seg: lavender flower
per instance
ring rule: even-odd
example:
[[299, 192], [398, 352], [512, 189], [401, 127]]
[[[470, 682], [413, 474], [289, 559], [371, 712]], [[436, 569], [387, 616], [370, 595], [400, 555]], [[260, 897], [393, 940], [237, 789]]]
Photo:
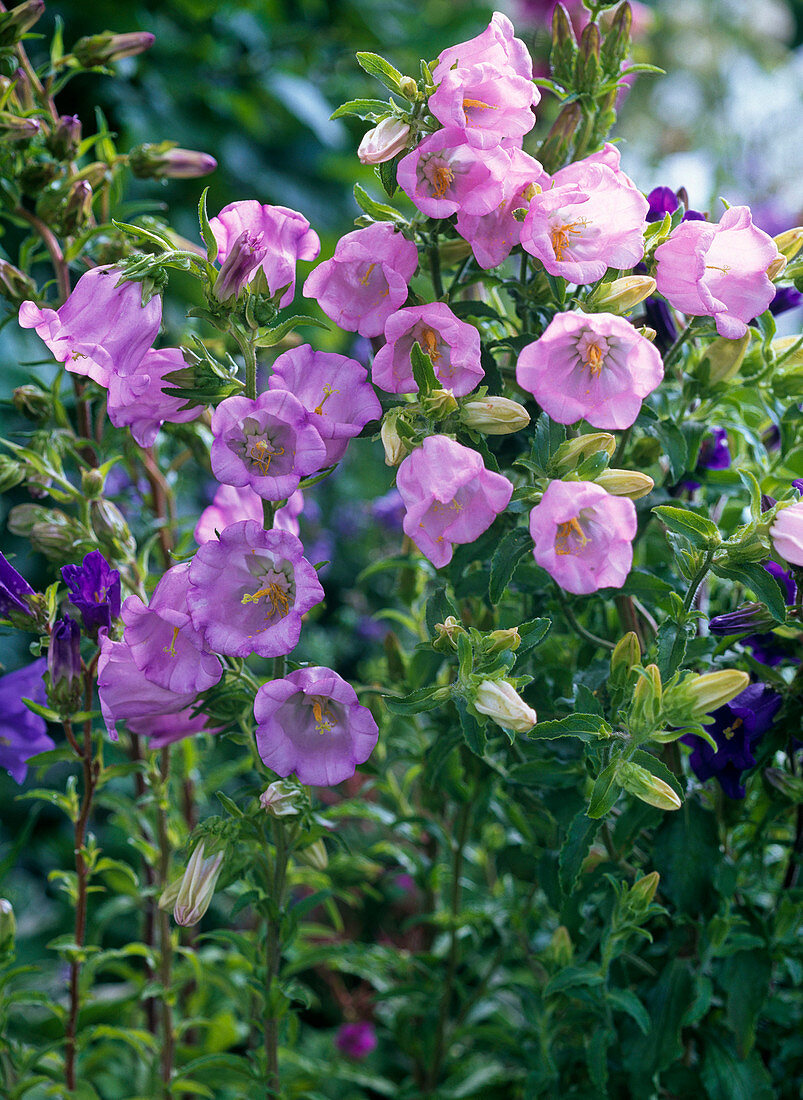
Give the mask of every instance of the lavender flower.
[[96, 549], [85, 556], [81, 565], [70, 564], [60, 570], [70, 592], [69, 601], [81, 614], [85, 631], [93, 637], [100, 628], [110, 629], [113, 621], [120, 615], [121, 603], [121, 584], [119, 571], [111, 567], [101, 552]]
[[0, 617], [11, 619], [17, 625], [21, 625], [34, 618], [27, 597], [34, 595], [34, 590], [22, 576], [13, 567], [2, 553], [0, 553]]
[[377, 1046], [377, 1039], [373, 1025], [367, 1021], [356, 1022], [344, 1024], [339, 1028], [335, 1038], [335, 1046], [347, 1057], [356, 1061], [360, 1061], [367, 1057]]
[[26, 698], [43, 705], [46, 701], [46, 691], [43, 676], [46, 665], [45, 657], [0, 678], [0, 767], [6, 769], [13, 779], [21, 785], [27, 774], [27, 761], [30, 757], [55, 748], [55, 743], [47, 733], [44, 719], [30, 711], [21, 700]]

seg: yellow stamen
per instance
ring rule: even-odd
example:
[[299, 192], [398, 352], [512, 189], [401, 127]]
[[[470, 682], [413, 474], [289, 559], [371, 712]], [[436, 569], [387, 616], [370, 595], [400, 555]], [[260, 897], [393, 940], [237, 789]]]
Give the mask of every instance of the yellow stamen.
[[724, 734], [727, 740], [732, 739], [736, 732], [743, 724], [743, 720], [737, 717], [734, 721], [731, 726], [724, 730]]
[[376, 263], [371, 263], [368, 267], [364, 275], [360, 280], [361, 285], [367, 286], [370, 276], [376, 265]]
[[434, 189], [434, 197], [439, 198], [443, 198], [454, 178], [454, 174], [452, 170], [445, 165], [439, 164], [434, 167], [432, 182]]
[[271, 452], [269, 443], [263, 440], [259, 440], [253, 443], [246, 456], [251, 461], [252, 465], [257, 466], [261, 475], [266, 477], [269, 473], [270, 465], [272, 457], [278, 457], [285, 453], [283, 447]]
[[437, 363], [443, 356], [438, 347], [437, 340], [438, 336], [433, 329], [426, 327], [421, 334], [421, 342], [423, 349], [431, 358], [433, 365]]
[[328, 383], [324, 386], [322, 399], [318, 406], [314, 409], [314, 413], [318, 415], [322, 415], [323, 406], [329, 398], [335, 393], [339, 393], [340, 391], [334, 388]]
[[596, 377], [601, 373], [604, 363], [604, 358], [602, 350], [595, 344], [591, 344], [586, 351], [587, 357], [586, 361], [592, 375]]
[[165, 646], [162, 651], [164, 653], [174, 657], [176, 656], [175, 647], [180, 629], [179, 627], [173, 627], [173, 633], [172, 640], [169, 646]]
[[550, 237], [556, 260], [560, 262], [564, 259], [565, 253], [571, 245], [572, 241], [571, 238], [582, 236], [582, 230], [576, 227], [585, 224], [579, 221], [555, 227], [550, 231]]
[[[562, 556], [573, 553], [575, 549], [584, 547], [590, 540], [585, 534], [577, 518], [576, 517], [568, 521], [558, 525], [555, 542], [555, 549], [557, 554]], [[576, 536], [580, 546], [569, 547], [569, 540], [572, 535]]]
[[315, 699], [312, 704], [312, 708], [316, 723], [316, 731], [322, 735], [327, 732], [331, 732], [332, 724], [336, 722], [336, 717], [326, 708], [325, 708], [320, 700]]
[[271, 613], [284, 617], [288, 614], [290, 608], [288, 594], [274, 581], [254, 593], [246, 593], [241, 600], [241, 604], [258, 603], [260, 599], [264, 598], [270, 603]]
[[462, 105], [464, 112], [468, 109], [473, 108], [484, 110], [488, 109], [497, 110], [498, 106], [491, 105], [475, 99], [467, 98], [462, 100]]

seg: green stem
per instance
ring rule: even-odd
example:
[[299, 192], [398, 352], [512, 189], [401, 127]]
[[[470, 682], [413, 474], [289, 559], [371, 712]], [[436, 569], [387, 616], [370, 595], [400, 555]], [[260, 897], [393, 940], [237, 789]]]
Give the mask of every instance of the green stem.
[[427, 250], [431, 275], [435, 296], [439, 300], [443, 298], [444, 292], [440, 266], [437, 238], [437, 231], [433, 231]]
[[712, 551], [705, 555], [704, 561], [700, 568], [690, 582], [683, 604], [684, 610], [688, 611], [691, 609], [694, 598], [700, 585], [709, 571], [714, 556]]
[[559, 587], [557, 593], [564, 615], [572, 629], [581, 637], [587, 641], [597, 646], [611, 651], [615, 648], [615, 644], [590, 632], [579, 622]]
[[692, 334], [694, 325], [694, 318], [685, 327], [671, 346], [664, 357], [664, 367], [667, 372], [679, 357], [681, 350]]
[[245, 380], [245, 396], [254, 401], [257, 396], [257, 373], [256, 350], [251, 339], [237, 327], [232, 327], [231, 332], [240, 349], [244, 359], [246, 375]]
[[288, 860], [288, 853], [283, 821], [275, 820], [272, 824], [275, 853], [270, 893], [274, 909], [267, 916], [265, 963], [264, 1045], [266, 1060], [266, 1099], [273, 1100], [280, 1096], [280, 1083], [278, 1055], [279, 1020], [273, 1008], [278, 999], [275, 988], [277, 982], [282, 951], [281, 938], [281, 927]]
[[[162, 1010], [162, 1039], [161, 1062], [162, 1094], [165, 1100], [171, 1100], [174, 1051], [174, 1038], [170, 987], [172, 978], [172, 935], [170, 925], [170, 916], [167, 910], [160, 909], [158, 913], [160, 948], [160, 975]], [[157, 833], [159, 853], [158, 875], [160, 890], [167, 886], [170, 852], [167, 815], [168, 797], [167, 786], [169, 781], [170, 755], [169, 746], [161, 750], [160, 760], [159, 787], [157, 794]]]

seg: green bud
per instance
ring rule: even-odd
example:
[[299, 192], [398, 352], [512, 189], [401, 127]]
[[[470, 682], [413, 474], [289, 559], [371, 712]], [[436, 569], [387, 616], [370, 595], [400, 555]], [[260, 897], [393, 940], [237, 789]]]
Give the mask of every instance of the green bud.
[[68, 161], [74, 159], [81, 141], [82, 131], [81, 121], [76, 115], [70, 116], [64, 115], [59, 118], [58, 122], [46, 138], [46, 146], [56, 159]]
[[803, 245], [803, 226], [798, 226], [782, 233], [774, 237], [774, 241], [779, 252], [789, 261], [795, 258]]
[[644, 912], [653, 901], [660, 879], [659, 873], [654, 871], [637, 880], [630, 889], [628, 899], [633, 910]]
[[385, 454], [385, 464], [392, 467], [398, 465], [410, 452], [412, 448], [404, 438], [398, 432], [397, 423], [400, 413], [398, 409], [391, 409], [385, 414], [380, 431], [380, 436]]
[[82, 489], [84, 496], [88, 499], [93, 500], [98, 498], [102, 494], [105, 482], [105, 477], [99, 469], [92, 468], [83, 470], [81, 474]]
[[604, 39], [601, 50], [601, 61], [603, 70], [606, 76], [613, 77], [618, 76], [622, 65], [629, 52], [632, 21], [632, 10], [629, 3], [624, 2], [616, 11]]
[[622, 787], [642, 801], [659, 809], [668, 810], [678, 810], [682, 804], [680, 798], [668, 784], [640, 765], [627, 761], [619, 762], [616, 770], [617, 778]]
[[421, 407], [425, 414], [433, 419], [442, 419], [447, 417], [458, 409], [458, 403], [451, 391], [447, 389], [433, 389], [421, 397]]
[[298, 861], [303, 863], [318, 871], [324, 871], [328, 865], [328, 856], [323, 839], [319, 839], [312, 844], [295, 853]]
[[436, 637], [432, 643], [433, 648], [442, 652], [449, 652], [457, 649], [457, 636], [468, 633], [459, 621], [453, 616], [448, 616], [443, 623], [439, 623], [435, 624]]
[[632, 668], [641, 662], [641, 648], [637, 635], [631, 631], [624, 635], [616, 645], [611, 656], [611, 673], [629, 673]]
[[483, 651], [489, 656], [509, 650], [514, 651], [519, 648], [522, 640], [517, 627], [495, 630], [486, 635], [483, 639]]
[[92, 210], [93, 193], [90, 184], [85, 180], [75, 179], [69, 189], [59, 222], [59, 227], [64, 235], [73, 235], [83, 227], [91, 216]]
[[217, 166], [216, 160], [206, 153], [178, 148], [175, 142], [167, 141], [158, 144], [148, 143], [137, 146], [129, 152], [129, 165], [135, 177], [145, 179], [178, 178], [195, 178], [204, 176], [214, 171]]
[[749, 685], [749, 675], [739, 670], [731, 669], [725, 669], [700, 675], [692, 674], [668, 688], [664, 696], [664, 716], [666, 724], [679, 727], [698, 721], [708, 714], [729, 702], [743, 691]]
[[550, 66], [553, 78], [564, 87], [570, 88], [574, 71], [575, 58], [577, 53], [577, 43], [569, 16], [563, 4], [559, 3], [554, 8], [552, 19], [552, 46], [550, 56]]
[[124, 517], [117, 506], [110, 501], [103, 499], [93, 499], [90, 504], [90, 516], [92, 528], [100, 542], [105, 544], [111, 552], [112, 557], [122, 556], [131, 559], [136, 552], [136, 544], [129, 527]]
[[585, 310], [591, 307], [595, 310], [621, 314], [627, 313], [656, 290], [656, 280], [643, 274], [623, 277], [606, 283], [600, 283], [588, 299], [583, 304]]
[[39, 120], [32, 118], [23, 118], [6, 111], [0, 111], [0, 138], [7, 142], [27, 140], [39, 133], [41, 126]]
[[548, 955], [559, 970], [571, 965], [574, 956], [572, 940], [569, 931], [564, 925], [560, 925], [554, 931], [549, 944]]
[[25, 466], [10, 457], [5, 455], [0, 455], [0, 492], [6, 492], [22, 482], [25, 476]]
[[409, 100], [414, 101], [419, 98], [419, 94], [417, 82], [412, 78], [408, 76], [403, 76], [399, 82], [399, 93]]
[[575, 132], [583, 117], [582, 109], [578, 101], [575, 100], [563, 106], [551, 128], [547, 136], [541, 144], [536, 155], [547, 172], [554, 172], [566, 162]]
[[649, 494], [654, 489], [654, 480], [648, 475], [637, 471], [614, 469], [607, 469], [600, 472], [594, 480], [612, 495], [627, 497], [632, 500], [637, 500]]
[[503, 397], [491, 396], [481, 399], [476, 399], [464, 402], [461, 408], [461, 418], [466, 427], [487, 435], [502, 435], [511, 434], [524, 428], [530, 423], [530, 417], [527, 411], [519, 402]]
[[773, 340], [771, 346], [776, 357], [782, 357], [793, 349], [781, 365], [783, 371], [795, 372], [803, 368], [803, 339], [798, 335], [789, 335]]
[[579, 92], [584, 92], [593, 95], [597, 90], [601, 76], [600, 53], [601, 40], [598, 25], [590, 21], [583, 30], [575, 63], [574, 78], [575, 89]]
[[639, 675], [634, 690], [628, 721], [629, 728], [634, 735], [641, 737], [648, 735], [654, 731], [659, 722], [661, 714], [663, 690], [660, 672], [655, 664], [651, 664]]
[[749, 329], [741, 338], [733, 339], [717, 338], [708, 346], [696, 372], [700, 374], [702, 378], [706, 377], [706, 369], [709, 384], [713, 385], [730, 380], [738, 373], [751, 339]]
[[50, 560], [63, 561], [78, 560], [97, 547], [89, 531], [76, 519], [57, 509], [49, 509], [39, 505], [25, 504], [13, 507], [8, 518], [8, 526], [13, 534], [29, 539], [34, 549], [43, 552]]
[[44, 0], [25, 0], [11, 10], [0, 13], [0, 48], [6, 48], [15, 46], [31, 27], [37, 22], [44, 12], [45, 8]]
[[573, 472], [581, 463], [591, 456], [602, 451], [610, 457], [614, 454], [616, 447], [616, 439], [612, 434], [605, 432], [593, 432], [567, 440], [559, 446], [551, 461], [551, 466], [556, 472], [557, 476]]
[[38, 296], [38, 289], [32, 279], [7, 261], [0, 259], [0, 292], [3, 296], [16, 305], [20, 304], [24, 301], [34, 299]]
[[438, 252], [440, 263], [444, 266], [451, 266], [464, 260], [471, 254], [471, 247], [468, 242], [458, 238], [442, 241], [438, 247]]
[[500, 727], [522, 733], [528, 733], [537, 723], [537, 714], [518, 694], [512, 684], [504, 680], [484, 680], [477, 687], [472, 701], [474, 709], [480, 714], [490, 717]]
[[304, 800], [303, 790], [287, 779], [273, 781], [259, 797], [260, 806], [269, 814], [275, 817], [294, 816], [300, 813]]
[[155, 40], [155, 36], [147, 32], [133, 32], [122, 34], [107, 32], [81, 38], [73, 48], [72, 53], [81, 65], [87, 68], [106, 65], [130, 56], [134, 56], [144, 52], [150, 48]]

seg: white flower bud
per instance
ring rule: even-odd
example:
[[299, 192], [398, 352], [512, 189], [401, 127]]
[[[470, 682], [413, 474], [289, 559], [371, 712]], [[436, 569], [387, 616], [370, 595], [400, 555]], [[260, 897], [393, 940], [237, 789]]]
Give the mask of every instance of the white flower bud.
[[478, 686], [473, 702], [476, 711], [491, 718], [495, 723], [506, 729], [521, 733], [528, 733], [537, 722], [536, 712], [526, 704], [509, 682], [502, 680], [495, 681], [485, 680]]
[[300, 812], [300, 803], [303, 797], [302, 792], [292, 784], [284, 780], [277, 780], [270, 784], [260, 796], [260, 806], [271, 815], [277, 817], [296, 815]]
[[636, 500], [650, 493], [654, 487], [654, 481], [650, 476], [638, 471], [623, 470], [613, 468], [602, 471], [596, 478], [596, 482], [612, 495], [628, 497], [632, 500]]
[[385, 454], [385, 464], [389, 466], [397, 466], [407, 456], [411, 449], [399, 434], [397, 427], [397, 415], [392, 409], [384, 418], [380, 431], [380, 436]]
[[803, 246], [803, 226], [798, 226], [791, 229], [787, 230], [773, 238], [776, 245], [780, 253], [788, 260], [792, 260], [797, 254]]
[[463, 404], [461, 411], [462, 421], [467, 427], [487, 435], [506, 435], [520, 430], [529, 424], [530, 417], [525, 408], [517, 402], [507, 398], [492, 395], [483, 399], [469, 401]]
[[388, 117], [365, 134], [358, 148], [358, 157], [362, 164], [374, 165], [388, 161], [406, 148], [410, 129], [409, 125], [398, 118]]
[[642, 801], [657, 808], [667, 810], [675, 810], [680, 808], [681, 800], [671, 786], [640, 765], [630, 762], [622, 762], [617, 769], [617, 778], [625, 789]]
[[631, 275], [606, 283], [601, 283], [590, 296], [585, 305], [595, 310], [611, 312], [617, 314], [625, 314], [656, 291], [656, 280], [646, 275]]
[[197, 924], [201, 919], [209, 907], [222, 866], [224, 853], [220, 851], [205, 859], [204, 845], [202, 841], [194, 851], [181, 878], [167, 887], [159, 900], [159, 907], [163, 909], [168, 908], [173, 904], [173, 915], [177, 924], [186, 927]]

